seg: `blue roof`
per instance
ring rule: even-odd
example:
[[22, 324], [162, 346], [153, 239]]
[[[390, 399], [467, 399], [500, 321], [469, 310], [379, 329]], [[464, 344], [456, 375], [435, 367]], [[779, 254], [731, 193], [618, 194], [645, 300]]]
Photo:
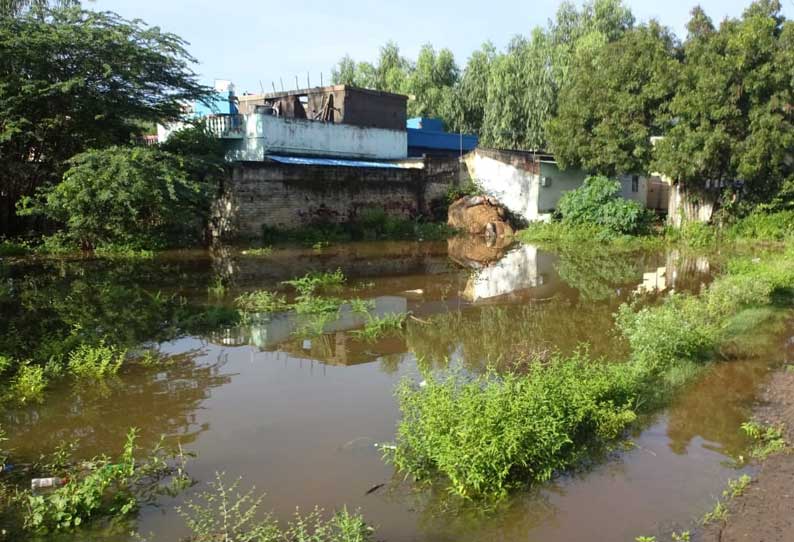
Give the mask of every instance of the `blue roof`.
[[457, 151], [462, 149], [464, 152], [472, 150], [477, 147], [478, 139], [476, 135], [466, 134], [461, 135], [454, 133], [441, 132], [407, 128], [407, 139], [409, 148], [418, 148]]
[[318, 158], [310, 157], [298, 157], [274, 155], [268, 155], [265, 157], [279, 163], [295, 165], [315, 165], [372, 168], [407, 169], [412, 166], [405, 164], [386, 162], [381, 162], [346, 159]]

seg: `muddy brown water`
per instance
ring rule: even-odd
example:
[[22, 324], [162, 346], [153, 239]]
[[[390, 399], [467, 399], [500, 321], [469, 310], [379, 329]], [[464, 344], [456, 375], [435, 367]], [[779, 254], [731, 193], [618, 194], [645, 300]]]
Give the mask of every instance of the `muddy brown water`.
[[[200, 484], [176, 498], [163, 497], [155, 506], [143, 507], [134, 528], [149, 540], [177, 540], [188, 533], [173, 509], [221, 472], [267, 494], [262, 506], [286, 521], [297, 508], [358, 509], [377, 530], [377, 540], [404, 541], [502, 540], [507, 541], [617, 541], [693, 528], [695, 520], [711, 507], [728, 480], [740, 475], [734, 463], [746, 444], [738, 428], [779, 351], [777, 339], [770, 338], [761, 356], [714, 366], [687, 388], [668, 409], [649, 421], [634, 437], [635, 447], [613, 454], [586, 471], [566, 475], [545, 486], [520, 492], [490, 511], [449, 497], [443, 489], [419, 489], [402, 480], [382, 458], [375, 444], [392, 441], [400, 413], [392, 392], [401, 378], [422, 379], [422, 371], [458, 363], [473, 371], [523, 356], [573, 350], [585, 343], [595, 355], [620, 356], [626, 349], [612, 329], [614, 310], [631, 295], [640, 294], [650, 302], [672, 290], [698, 290], [720, 264], [709, 258], [676, 253], [641, 253], [603, 258], [578, 254], [556, 255], [531, 246], [488, 247], [451, 241], [438, 243], [357, 243], [323, 250], [283, 249], [263, 257], [244, 256], [237, 250], [173, 253], [143, 263], [72, 262], [58, 266], [28, 260], [5, 266], [9, 285], [31, 276], [76, 275], [91, 285], [116, 265], [125, 267], [124, 276], [151, 292], [177, 293], [194, 303], [228, 305], [239, 292], [278, 287], [279, 282], [315, 270], [341, 269], [349, 279], [341, 296], [373, 299], [377, 314], [409, 310], [415, 317], [404, 336], [366, 344], [349, 333], [362, 322], [348, 310], [319, 337], [295, 337], [295, 319], [280, 317], [213, 329], [156, 344], [162, 353], [176, 356], [174, 363], [154, 369], [130, 368], [102, 385], [80, 386], [66, 382], [49, 391], [45, 402], [7, 410], [1, 415], [15, 458], [32, 458], [54, 449], [59, 442], [74, 442], [79, 456], [118, 452], [128, 427], [140, 428], [142, 446], [150, 446], [163, 434], [196, 455], [188, 470]], [[134, 540], [132, 536], [98, 530], [78, 533], [63, 540]], [[220, 298], [207, 288], [220, 278], [229, 286]]]

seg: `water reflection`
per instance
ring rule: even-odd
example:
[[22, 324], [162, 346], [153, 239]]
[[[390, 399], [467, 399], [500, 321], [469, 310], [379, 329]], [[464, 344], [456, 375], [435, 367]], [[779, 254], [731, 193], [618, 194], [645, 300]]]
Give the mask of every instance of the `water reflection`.
[[[209, 427], [197, 421], [197, 411], [213, 390], [230, 382], [230, 376], [224, 373], [224, 358], [217, 353], [215, 359], [194, 360], [194, 356], [179, 356], [168, 365], [158, 368], [149, 369], [138, 367], [100, 385], [69, 383], [50, 392], [43, 404], [31, 404], [21, 408], [5, 408], [2, 413], [2, 426], [9, 429], [10, 445], [16, 457], [31, 458], [46, 450], [53, 450], [61, 443], [74, 443], [79, 456], [87, 457], [120, 449], [128, 428], [135, 427], [141, 429], [139, 443], [145, 448], [154, 445], [163, 434], [188, 445]], [[167, 345], [176, 352], [186, 352], [201, 347], [195, 340], [185, 340]]]

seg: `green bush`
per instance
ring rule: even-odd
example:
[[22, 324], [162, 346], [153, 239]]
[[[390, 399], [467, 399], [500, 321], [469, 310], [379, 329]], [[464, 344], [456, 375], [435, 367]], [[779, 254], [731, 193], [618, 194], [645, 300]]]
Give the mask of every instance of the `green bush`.
[[[169, 452], [158, 446], [147, 458], [135, 460], [137, 431], [130, 429], [122, 453], [115, 461], [105, 456], [79, 463], [78, 469], [73, 462], [56, 458], [56, 463], [47, 466], [48, 475], [68, 478], [68, 483], [50, 492], [37, 494], [28, 489], [22, 490], [18, 495], [26, 501], [24, 517], [24, 530], [40, 533], [48, 533], [74, 529], [99, 518], [126, 516], [136, 510], [141, 502], [152, 498], [160, 492], [172, 492], [186, 486], [190, 482], [184, 472], [184, 457], [180, 454]], [[171, 478], [167, 487], [160, 486], [160, 481]]]
[[754, 212], [738, 221], [729, 228], [729, 233], [730, 237], [757, 240], [781, 241], [794, 237], [794, 210], [771, 213], [767, 213], [758, 211]]
[[615, 437], [636, 418], [633, 409], [635, 378], [630, 366], [592, 362], [580, 354], [569, 358], [556, 358], [545, 367], [535, 363], [526, 374], [486, 375], [469, 379], [458, 373], [441, 380], [429, 378], [424, 387], [417, 387], [404, 380], [397, 391], [403, 416], [397, 431], [397, 445], [390, 458], [399, 470], [409, 472], [419, 479], [430, 480], [440, 473], [446, 476], [455, 492], [468, 497], [501, 496], [517, 484], [549, 480], [554, 473], [579, 461], [587, 447]]
[[68, 368], [70, 373], [79, 378], [90, 378], [99, 379], [116, 374], [125, 360], [126, 350], [110, 345], [106, 345], [103, 339], [98, 345], [82, 344], [68, 354]]
[[70, 167], [64, 175], [62, 182], [42, 190], [37, 200], [26, 200], [20, 212], [24, 214], [39, 214], [64, 225], [64, 232], [72, 242], [85, 249], [91, 249], [110, 244], [124, 246], [130, 249], [149, 249], [161, 246], [194, 244], [203, 239], [204, 228], [213, 194], [213, 183], [192, 176], [192, 158], [180, 156], [154, 147], [112, 147], [100, 150], [92, 150], [79, 154], [70, 160]]
[[559, 201], [558, 210], [562, 217], [562, 222], [571, 225], [593, 225], [603, 227], [607, 235], [636, 235], [648, 233], [652, 220], [652, 214], [639, 203], [620, 197], [621, 185], [619, 181], [600, 176], [591, 176], [586, 179], [581, 187], [565, 193]]

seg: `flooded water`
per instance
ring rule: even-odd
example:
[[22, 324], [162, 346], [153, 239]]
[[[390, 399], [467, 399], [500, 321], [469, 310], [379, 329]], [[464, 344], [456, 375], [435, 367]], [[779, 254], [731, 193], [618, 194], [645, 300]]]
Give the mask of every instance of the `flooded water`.
[[[21, 262], [0, 266], [1, 296], [22, 300], [5, 329], [29, 329], [44, 336], [61, 326], [97, 326], [131, 344], [147, 343], [174, 357], [171, 363], [155, 368], [134, 367], [97, 387], [64, 383], [49, 392], [44, 402], [4, 411], [0, 421], [11, 437], [10, 446], [17, 458], [34, 458], [64, 442], [75, 442], [80, 456], [119, 451], [128, 427], [140, 428], [142, 446], [152, 446], [163, 434], [197, 455], [188, 472], [201, 483], [179, 496], [142, 509], [135, 528], [150, 540], [177, 540], [188, 533], [173, 509], [220, 472], [267, 493], [264, 506], [286, 521], [296, 508], [358, 509], [377, 530], [377, 540], [616, 541], [688, 528], [713, 505], [728, 479], [739, 476], [734, 461], [746, 445], [738, 429], [770, 367], [785, 355], [777, 336], [772, 334], [753, 359], [715, 365], [684, 391], [671, 407], [646, 424], [633, 438], [635, 445], [586, 471], [562, 477], [548, 485], [516, 495], [494, 510], [483, 511], [444, 492], [412, 487], [383, 462], [375, 444], [392, 441], [400, 414], [392, 392], [401, 378], [420, 378], [423, 371], [458, 363], [473, 371], [535, 355], [587, 347], [592, 354], [620, 360], [627, 348], [613, 330], [613, 315], [619, 304], [635, 294], [649, 302], [672, 290], [697, 291], [716, 271], [720, 261], [671, 252], [616, 255], [552, 254], [531, 246], [491, 247], [465, 240], [436, 243], [361, 243], [328, 248], [322, 252], [299, 249], [276, 250], [269, 256], [245, 256], [236, 250], [172, 253], [147, 262]], [[190, 333], [176, 339], [163, 333], [157, 299], [176, 294], [192, 307], [228, 307], [240, 292], [278, 287], [280, 282], [314, 270], [330, 271], [340, 268], [348, 278], [342, 296], [374, 300], [373, 313], [412, 312], [405, 334], [368, 344], [349, 333], [363, 324], [362, 317], [343, 307], [339, 320], [327, 323], [321, 335], [296, 336], [300, 322], [291, 315], [229, 325], [201, 319]], [[220, 281], [228, 286], [221, 292], [211, 288]], [[23, 337], [20, 348], [32, 348]]]

